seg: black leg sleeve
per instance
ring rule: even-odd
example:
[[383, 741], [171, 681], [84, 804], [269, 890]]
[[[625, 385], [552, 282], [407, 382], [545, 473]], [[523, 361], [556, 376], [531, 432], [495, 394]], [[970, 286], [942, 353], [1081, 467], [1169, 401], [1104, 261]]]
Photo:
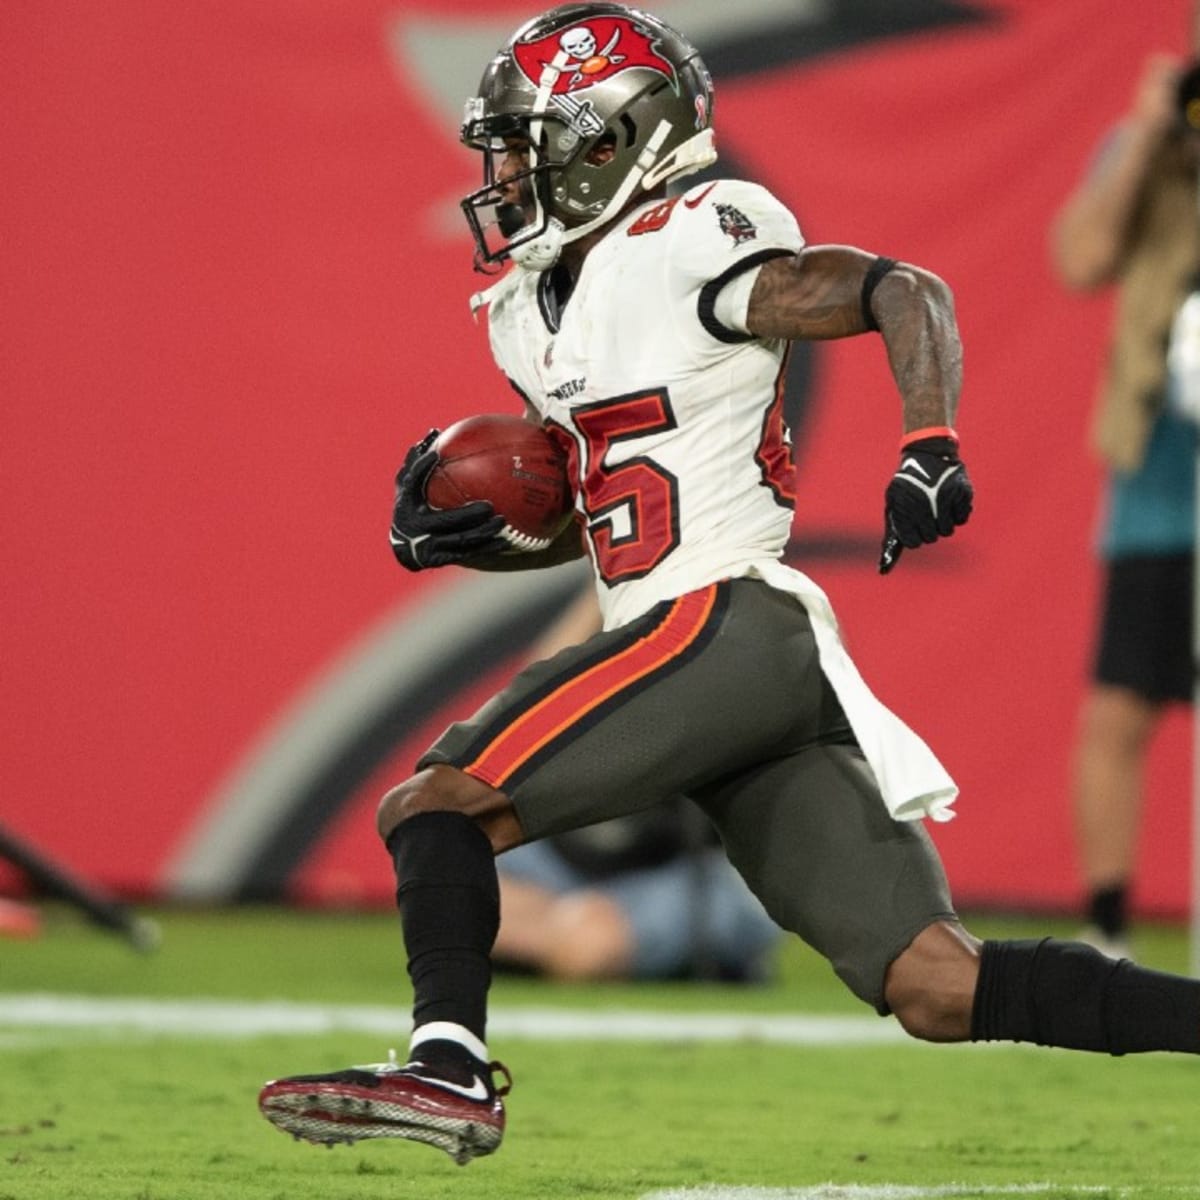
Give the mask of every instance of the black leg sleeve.
[[1111, 1053], [1115, 1055], [1158, 1050], [1200, 1053], [1200, 981], [1146, 969], [1126, 960], [1113, 960], [1084, 944], [1046, 939], [1039, 941], [985, 941], [973, 1008], [971, 1038], [976, 1041], [1004, 1040]]
[[388, 839], [397, 877], [396, 896], [414, 991], [414, 1026], [442, 1020], [462, 1025], [483, 1041], [485, 1036], [487, 994], [491, 979], [490, 954], [499, 927], [499, 891], [493, 852], [488, 838], [471, 819], [459, 813], [446, 811], [417, 814], [397, 826]]

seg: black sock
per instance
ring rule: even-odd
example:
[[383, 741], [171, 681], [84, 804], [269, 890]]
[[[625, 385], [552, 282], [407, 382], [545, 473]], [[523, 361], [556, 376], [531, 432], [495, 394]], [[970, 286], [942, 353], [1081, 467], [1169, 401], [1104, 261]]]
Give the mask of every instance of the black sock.
[[983, 946], [972, 1017], [971, 1039], [976, 1041], [1005, 1040], [1117, 1054], [1162, 1050], [1200, 1053], [1200, 981], [1143, 968], [1127, 960], [1113, 960], [1084, 944], [1046, 939], [1039, 941], [986, 941]]
[[1127, 926], [1127, 887], [1124, 883], [1094, 890], [1091, 894], [1088, 909], [1088, 920], [1108, 938], [1117, 938], [1123, 935]]
[[437, 1020], [461, 1025], [484, 1042], [487, 994], [491, 978], [490, 953], [499, 926], [499, 892], [493, 852], [488, 838], [471, 819], [457, 812], [424, 812], [401, 822], [387, 839], [397, 876], [397, 899], [414, 993], [413, 1017], [415, 1027]]

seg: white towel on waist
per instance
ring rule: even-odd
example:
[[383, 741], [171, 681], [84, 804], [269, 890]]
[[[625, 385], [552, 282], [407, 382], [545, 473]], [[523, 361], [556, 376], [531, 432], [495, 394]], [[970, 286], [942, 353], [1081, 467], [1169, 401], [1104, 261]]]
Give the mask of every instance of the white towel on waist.
[[893, 817], [901, 820], [930, 819], [944, 823], [955, 815], [951, 807], [959, 792], [956, 784], [925, 742], [871, 692], [843, 645], [832, 606], [822, 589], [804, 574], [773, 560], [754, 564], [749, 574], [784, 592], [794, 595], [804, 606], [812, 624], [822, 669], [834, 690], [882, 794], [883, 801]]

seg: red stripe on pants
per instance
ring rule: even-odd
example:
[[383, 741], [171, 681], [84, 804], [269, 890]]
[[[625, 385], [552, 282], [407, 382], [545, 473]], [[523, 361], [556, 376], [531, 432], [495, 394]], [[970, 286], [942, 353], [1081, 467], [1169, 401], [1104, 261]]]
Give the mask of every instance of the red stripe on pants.
[[624, 689], [654, 673], [688, 648], [703, 630], [717, 600], [716, 584], [676, 599], [662, 622], [643, 638], [568, 681], [522, 714], [462, 769], [468, 774], [498, 788], [533, 755], [600, 705]]

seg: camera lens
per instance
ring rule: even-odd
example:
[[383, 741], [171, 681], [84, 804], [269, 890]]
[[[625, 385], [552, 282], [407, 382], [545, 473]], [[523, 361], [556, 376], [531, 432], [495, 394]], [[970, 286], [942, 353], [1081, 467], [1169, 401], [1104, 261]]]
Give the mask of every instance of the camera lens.
[[1195, 133], [1200, 133], [1200, 61], [1196, 61], [1189, 66], [1180, 77], [1177, 87], [1177, 111], [1186, 129]]

